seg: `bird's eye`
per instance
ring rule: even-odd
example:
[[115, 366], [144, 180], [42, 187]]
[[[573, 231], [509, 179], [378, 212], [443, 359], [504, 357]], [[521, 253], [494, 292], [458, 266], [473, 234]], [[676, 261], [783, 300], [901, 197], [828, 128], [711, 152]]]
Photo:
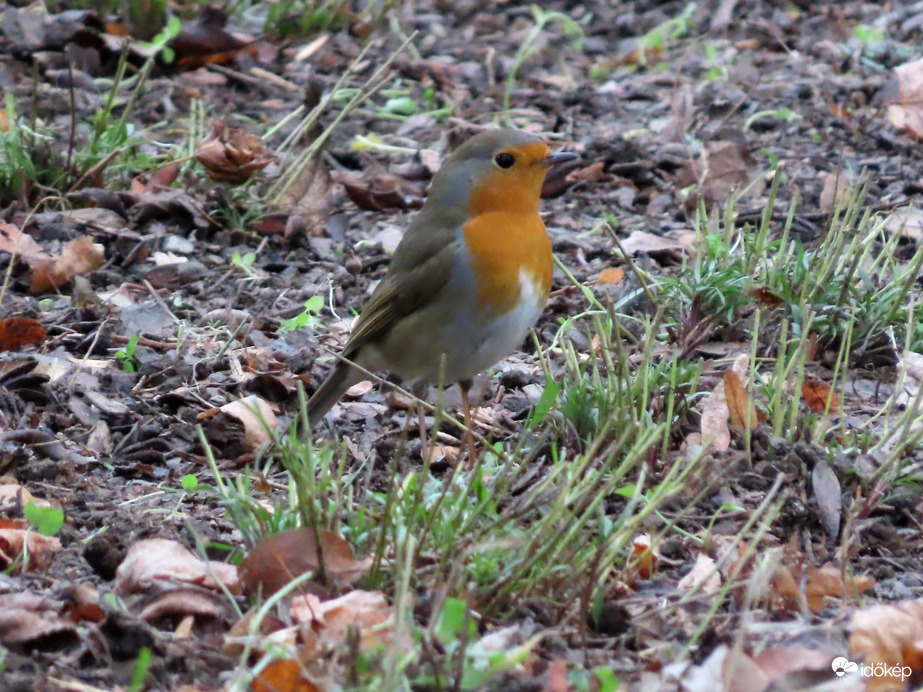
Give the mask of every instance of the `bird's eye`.
[[515, 158], [512, 154], [505, 152], [501, 152], [495, 156], [494, 162], [501, 168], [507, 169], [512, 167], [515, 162]]

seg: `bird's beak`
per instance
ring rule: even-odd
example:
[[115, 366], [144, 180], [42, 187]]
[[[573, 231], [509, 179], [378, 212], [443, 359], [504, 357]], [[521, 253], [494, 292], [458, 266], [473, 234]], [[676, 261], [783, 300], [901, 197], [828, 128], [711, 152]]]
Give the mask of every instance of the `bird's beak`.
[[553, 152], [541, 161], [542, 165], [551, 168], [555, 168], [561, 165], [575, 161], [579, 158], [577, 154], [570, 152]]
[[544, 190], [546, 191], [554, 189], [556, 184], [563, 181], [569, 173], [579, 167], [579, 156], [571, 152], [554, 152], [539, 162], [541, 166], [548, 168], [544, 180]]

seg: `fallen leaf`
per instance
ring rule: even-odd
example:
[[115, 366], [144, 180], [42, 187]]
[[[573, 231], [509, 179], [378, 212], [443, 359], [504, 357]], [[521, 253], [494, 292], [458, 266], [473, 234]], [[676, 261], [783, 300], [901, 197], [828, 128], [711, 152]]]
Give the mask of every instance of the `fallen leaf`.
[[811, 411], [821, 414], [828, 412], [828, 403], [829, 405], [829, 413], [834, 414], [838, 413], [840, 405], [838, 397], [829, 384], [821, 380], [814, 378], [806, 378], [802, 386], [802, 395], [807, 405]]
[[762, 285], [754, 285], [749, 290], [749, 295], [770, 308], [776, 308], [782, 305], [784, 301], [778, 293], [767, 287]]
[[196, 148], [195, 159], [204, 166], [209, 177], [216, 181], [237, 184], [246, 182], [256, 173], [274, 161], [259, 137], [245, 132], [238, 128], [228, 128], [224, 122], [220, 121], [213, 125], [212, 132], [208, 138], [200, 142]]
[[610, 267], [601, 271], [595, 282], [597, 284], [606, 285], [604, 284], [615, 285], [619, 284], [625, 279], [625, 273], [623, 269], [619, 267]]
[[698, 553], [696, 562], [692, 568], [677, 584], [677, 589], [681, 592], [686, 592], [697, 587], [702, 594], [713, 595], [721, 588], [721, 577], [712, 558], [703, 553]]
[[659, 553], [657, 549], [652, 546], [651, 537], [647, 534], [640, 534], [633, 539], [632, 544], [632, 557], [637, 560], [637, 567], [638, 575], [641, 579], [650, 580], [654, 572], [659, 561]]
[[36, 294], [52, 290], [57, 290], [66, 285], [77, 276], [87, 274], [101, 267], [105, 259], [105, 252], [102, 244], [97, 244], [88, 236], [83, 236], [67, 242], [64, 246], [60, 255], [46, 260], [42, 260], [32, 263], [33, 274], [29, 292]]
[[923, 139], [923, 58], [899, 66], [894, 69], [894, 76], [884, 88], [893, 94], [886, 102], [888, 119], [895, 128], [902, 130], [919, 139]]
[[42, 324], [33, 318], [23, 317], [13, 317], [0, 320], [0, 351], [7, 351], [18, 350], [27, 345], [37, 345], [43, 343], [46, 338], [46, 333]]
[[220, 407], [221, 411], [241, 421], [244, 427], [248, 449], [252, 451], [269, 445], [273, 441], [272, 433], [278, 426], [278, 422], [270, 404], [257, 396], [253, 395], [229, 403]]
[[[703, 445], [712, 453], [726, 451], [730, 446], [731, 437], [728, 424], [731, 414], [726, 383], [728, 379], [727, 375], [717, 384], [712, 392], [702, 399], [698, 407], [701, 413], [700, 432], [688, 435], [685, 442], [686, 446]], [[740, 391], [735, 389], [734, 394], [735, 415], [739, 416], [738, 422], [746, 422], [745, 414], [749, 412], [751, 424], [755, 427], [758, 423], [758, 413], [744, 390], [742, 397]], [[749, 367], [749, 355], [741, 354], [736, 358], [728, 372], [736, 376], [737, 382], [742, 389]]]
[[[262, 539], [239, 565], [238, 571], [242, 582], [248, 593], [262, 592], [264, 596], [271, 595], [295, 578], [307, 572], [318, 573], [319, 561], [314, 530], [302, 527], [270, 535]], [[320, 530], [321, 553], [327, 578], [333, 584], [340, 588], [351, 585], [371, 568], [371, 559], [358, 560], [354, 558], [351, 545], [336, 532]]]
[[849, 199], [852, 192], [853, 183], [852, 176], [849, 172], [845, 170], [833, 172], [820, 172], [819, 175], [823, 180], [823, 187], [820, 195], [819, 206], [821, 210], [829, 212], [834, 210], [837, 206], [846, 203]]
[[911, 206], [907, 206], [893, 211], [888, 217], [884, 225], [884, 229], [890, 233], [897, 234], [903, 237], [909, 238], [919, 243], [923, 240], [923, 210]]
[[643, 231], [633, 231], [629, 237], [621, 242], [622, 248], [627, 254], [632, 256], [642, 253], [653, 255], [681, 252], [690, 250], [695, 240], [695, 234], [683, 236], [679, 239], [673, 239], [663, 236], [656, 235]]
[[222, 562], [201, 560], [187, 548], [176, 541], [156, 538], [139, 541], [130, 547], [125, 558], [117, 569], [113, 591], [119, 595], [148, 592], [155, 584], [172, 586], [174, 588], [191, 585], [217, 590], [220, 581], [232, 594], [242, 593], [236, 567]]
[[0, 568], [7, 568], [23, 553], [24, 547], [28, 553], [28, 561], [25, 565], [27, 571], [46, 568], [50, 563], [53, 552], [61, 549], [61, 541], [55, 536], [45, 536], [32, 528], [28, 521], [22, 520], [0, 519]]
[[[340, 649], [346, 645], [350, 630], [357, 629], [359, 633], [359, 649], [368, 654], [380, 646], [397, 646], [400, 651], [408, 651], [413, 643], [405, 628], [399, 641], [395, 641], [396, 630], [393, 610], [382, 593], [359, 590], [354, 590], [336, 599], [321, 602], [314, 596], [298, 596], [292, 599], [290, 614], [294, 621], [310, 625], [305, 632], [306, 643], [302, 655], [312, 653], [318, 657], [327, 651]], [[311, 642], [311, 634], [315, 635]]]
[[859, 659], [884, 666], [888, 669], [881, 675], [867, 678], [867, 688], [874, 692], [881, 692], [885, 690], [904, 690], [908, 688], [904, 673], [909, 677], [915, 672], [918, 676], [921, 670], [910, 668], [909, 661], [918, 662], [920, 645], [923, 640], [923, 598], [890, 605], [879, 605], [857, 610], [852, 616], [852, 630], [849, 640], [851, 659]]
[[32, 237], [24, 233], [17, 227], [4, 221], [0, 220], [0, 252], [6, 252], [17, 257], [31, 265], [37, 262], [46, 260], [51, 258], [38, 244]]
[[292, 659], [283, 659], [273, 661], [262, 670], [251, 683], [251, 692], [318, 692], [318, 688], [307, 678], [303, 665], [299, 661]]
[[725, 394], [731, 426], [740, 431], [746, 431], [754, 429], [759, 423], [756, 409], [740, 377], [733, 370], [729, 370], [724, 373], [723, 381], [725, 389]]
[[676, 188], [681, 189], [695, 185], [694, 193], [686, 200], [690, 206], [696, 205], [699, 200], [704, 200], [707, 206], [727, 200], [732, 192], [752, 194], [756, 194], [761, 188], [753, 183], [757, 162], [750, 153], [741, 135], [740, 141], [720, 140], [707, 142], [699, 157], [689, 162], [676, 173]]

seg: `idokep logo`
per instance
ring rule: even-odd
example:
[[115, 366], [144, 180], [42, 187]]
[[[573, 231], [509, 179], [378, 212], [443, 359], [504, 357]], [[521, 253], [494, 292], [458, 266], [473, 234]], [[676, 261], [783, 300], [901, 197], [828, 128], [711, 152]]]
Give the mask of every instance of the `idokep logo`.
[[833, 660], [831, 665], [833, 670], [837, 677], [842, 677], [849, 673], [854, 673], [858, 671], [858, 664], [850, 661], [844, 657], [838, 657]]
[[837, 677], [851, 676], [857, 674], [865, 679], [873, 677], [906, 680], [912, 675], [912, 669], [908, 666], [889, 665], [880, 663], [868, 664], [860, 664], [850, 661], [844, 657], [837, 657], [832, 661], [831, 666], [833, 671]]

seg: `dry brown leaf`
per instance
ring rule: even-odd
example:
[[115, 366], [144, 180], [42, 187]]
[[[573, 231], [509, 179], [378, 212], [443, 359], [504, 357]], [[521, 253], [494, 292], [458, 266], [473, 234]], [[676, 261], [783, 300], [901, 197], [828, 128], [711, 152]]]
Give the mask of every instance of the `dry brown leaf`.
[[843, 572], [833, 564], [827, 564], [818, 569], [812, 566], [808, 567], [807, 580], [804, 593], [807, 603], [812, 612], [818, 612], [823, 608], [824, 598], [828, 597], [841, 598], [846, 595], [854, 596], [874, 586], [874, 579], [866, 576], [855, 576], [847, 574], [845, 583]]
[[636, 560], [638, 576], [642, 579], [649, 580], [655, 571], [660, 558], [658, 549], [653, 546], [649, 534], [641, 534], [634, 537], [632, 544], [632, 557]]
[[923, 240], [923, 209], [919, 209], [911, 206], [907, 206], [896, 210], [890, 214], [885, 222], [884, 229], [890, 233], [897, 234], [902, 237], [909, 238], [919, 243]]
[[[888, 118], [893, 126], [919, 139], [923, 139], [923, 58], [899, 66], [894, 69], [894, 78], [896, 82], [896, 95], [888, 101], [887, 112]], [[895, 85], [893, 83], [889, 86], [893, 89]]]
[[246, 182], [255, 174], [271, 163], [273, 159], [259, 137], [237, 128], [228, 128], [224, 122], [218, 121], [213, 127], [211, 135], [196, 146], [195, 159], [204, 166], [209, 177], [216, 181], [237, 184]]
[[211, 592], [186, 588], [180, 588], [159, 594], [152, 600], [146, 603], [138, 617], [143, 621], [153, 623], [168, 617], [181, 617], [189, 615], [211, 618], [220, 618], [226, 615], [225, 598], [224, 593], [217, 591]]
[[44, 569], [49, 565], [52, 557], [51, 553], [61, 548], [61, 540], [54, 536], [45, 536], [30, 528], [29, 522], [22, 520], [0, 519], [0, 568], [5, 568], [12, 564], [19, 555], [27, 548], [28, 556], [27, 570]]
[[220, 407], [221, 411], [239, 420], [244, 426], [247, 448], [251, 451], [267, 446], [273, 441], [272, 432], [279, 426], [274, 412], [270, 404], [255, 395], [251, 395], [242, 399], [228, 403]]
[[626, 254], [633, 256], [642, 253], [654, 255], [660, 254], [681, 252], [691, 249], [695, 236], [684, 236], [679, 240], [657, 235], [643, 231], [633, 231], [629, 237], [621, 242], [622, 247]]
[[740, 377], [731, 370], [724, 372], [723, 380], [731, 427], [741, 431], [751, 430], [758, 425], [757, 411]]
[[[728, 425], [730, 413], [729, 404], [727, 399], [725, 379], [718, 383], [713, 391], [703, 399], [699, 406], [701, 412], [700, 433], [691, 435], [686, 439], [687, 444], [702, 444], [712, 453], [726, 451], [730, 446], [731, 437]], [[749, 356], [742, 354], [736, 358], [729, 371], [736, 375], [741, 382], [745, 380], [749, 364]], [[757, 420], [754, 416], [753, 421]]]
[[619, 284], [625, 279], [625, 271], [619, 267], [610, 267], [601, 271], [595, 282], [597, 284], [606, 285], [604, 284], [615, 285]]
[[18, 350], [27, 345], [37, 345], [43, 343], [46, 338], [46, 333], [42, 324], [33, 318], [23, 317], [13, 317], [0, 320], [0, 351], [7, 351]]
[[[298, 528], [268, 536], [261, 540], [240, 564], [238, 571], [242, 582], [249, 593], [263, 592], [264, 597], [274, 593], [295, 578], [307, 572], [318, 573], [319, 563], [314, 530], [307, 528]], [[338, 534], [331, 531], [320, 531], [320, 538], [326, 576], [333, 584], [341, 588], [350, 585], [367, 572], [371, 565], [371, 558], [355, 560], [350, 544]]]
[[262, 670], [251, 684], [251, 692], [318, 692], [318, 688], [308, 679], [302, 665], [299, 661], [291, 659], [280, 659], [272, 662]]
[[856, 611], [852, 619], [852, 630], [849, 641], [851, 659], [860, 659], [869, 664], [873, 663], [885, 666], [887, 674], [867, 678], [868, 689], [874, 692], [881, 692], [885, 690], [906, 690], [907, 686], [904, 673], [909, 677], [914, 671], [910, 666], [910, 661], [919, 662], [919, 645], [923, 638], [923, 598], [890, 605], [874, 606]]
[[761, 303], [770, 308], [776, 308], [782, 305], [784, 301], [780, 295], [768, 287], [761, 285], [753, 285], [749, 291], [749, 295]]
[[65, 244], [60, 255], [56, 257], [29, 263], [33, 265], [33, 274], [29, 292], [36, 294], [52, 290], [57, 290], [66, 285], [76, 277], [89, 273], [101, 267], [105, 259], [105, 250], [101, 244], [96, 244], [88, 235], [71, 240]]
[[118, 568], [114, 585], [114, 592], [121, 595], [138, 592], [145, 593], [155, 584], [179, 587], [190, 584], [210, 589], [218, 589], [220, 581], [232, 594], [242, 593], [236, 567], [221, 562], [201, 560], [184, 546], [175, 541], [164, 539], [146, 539], [138, 542], [131, 546], [125, 558]]
[[[316, 597], [300, 596], [293, 598], [290, 613], [293, 620], [310, 625], [304, 633], [307, 641], [302, 654], [320, 655], [332, 649], [338, 649], [345, 645], [350, 630], [356, 627], [359, 631], [359, 646], [361, 651], [368, 653], [382, 645], [396, 645], [403, 651], [408, 651], [412, 643], [406, 630], [402, 630], [403, 636], [400, 641], [394, 642], [395, 634], [394, 612], [383, 593], [354, 590], [336, 599], [320, 602]], [[310, 640], [312, 632], [315, 638]]]
[[829, 403], [829, 413], [834, 414], [838, 414], [840, 405], [838, 396], [831, 388], [829, 384], [816, 378], [806, 378], [802, 386], [802, 395], [810, 410], [816, 413], [822, 414], [828, 411], [828, 401]]
[[820, 172], [819, 175], [823, 181], [823, 187], [820, 195], [819, 206], [822, 211], [828, 212], [833, 211], [837, 206], [847, 202], [852, 192], [852, 187], [853, 183], [852, 176], [848, 171], [843, 170], [834, 172]]
[[713, 595], [719, 591], [721, 584], [721, 579], [714, 560], [704, 553], [699, 553], [693, 568], [677, 583], [677, 589], [682, 592], [688, 591], [695, 587], [699, 588], [700, 592], [706, 595]]
[[708, 206], [728, 199], [732, 191], [754, 193], [759, 191], [757, 185], [751, 185], [753, 177], [751, 172], [755, 169], [757, 163], [743, 142], [720, 140], [707, 143], [699, 158], [691, 161], [683, 168], [679, 170], [676, 176], [676, 185], [679, 190], [696, 184], [695, 194], [690, 196], [689, 202], [694, 205], [702, 198]]
[[31, 265], [39, 261], [50, 259], [50, 257], [38, 244], [32, 237], [24, 233], [17, 227], [0, 219], [0, 252], [5, 252], [16, 256]]

